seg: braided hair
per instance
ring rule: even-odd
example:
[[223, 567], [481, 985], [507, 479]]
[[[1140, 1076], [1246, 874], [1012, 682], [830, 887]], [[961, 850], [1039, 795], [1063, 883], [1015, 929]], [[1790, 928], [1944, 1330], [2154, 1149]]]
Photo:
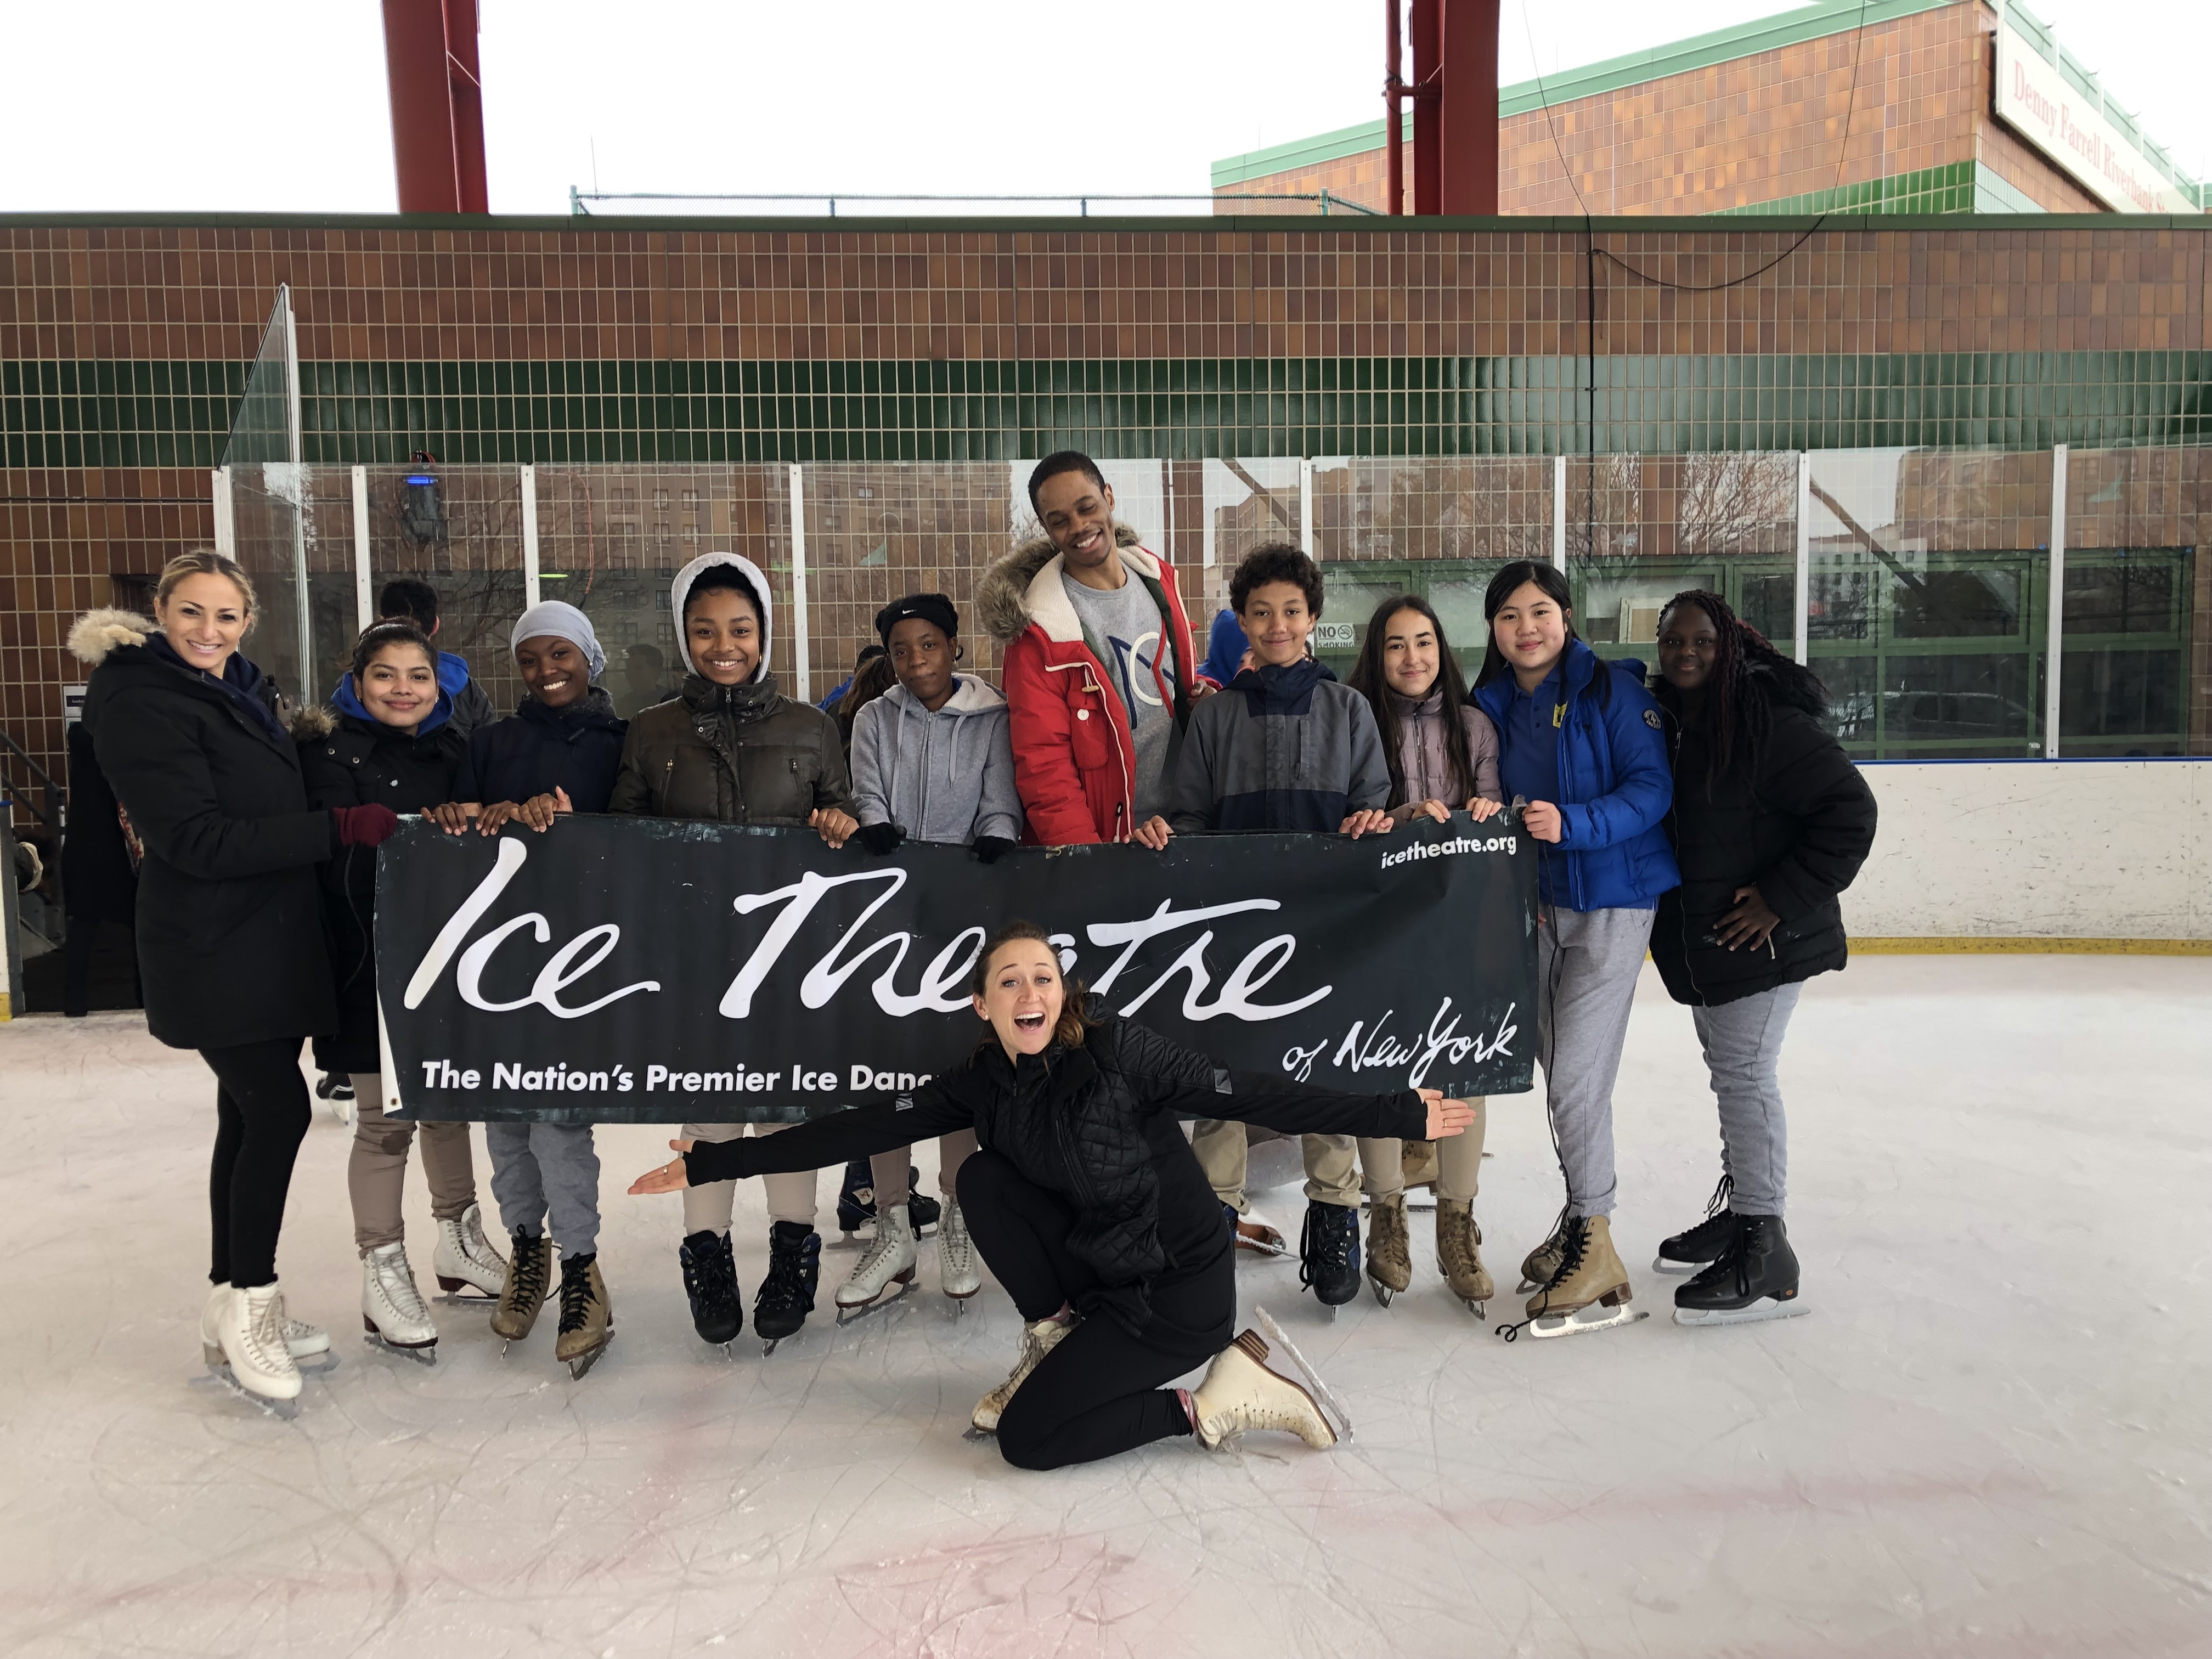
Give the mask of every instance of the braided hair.
[[[1660, 632], [1664, 635], [1668, 617], [1682, 608], [1698, 608], [1711, 620], [1717, 642], [1706, 680], [1705, 712], [1709, 757], [1706, 782], [1707, 799], [1735, 763], [1738, 738], [1743, 739], [1747, 763], [1755, 768], [1757, 756], [1771, 729], [1773, 704], [1778, 702], [1820, 719], [1826, 714], [1826, 694], [1821, 682], [1809, 669], [1782, 654], [1755, 629], [1741, 619], [1720, 595], [1707, 590], [1680, 591], [1667, 602], [1660, 615]], [[1680, 693], [1662, 675], [1654, 689], [1655, 698], [1671, 714], [1680, 714]]]

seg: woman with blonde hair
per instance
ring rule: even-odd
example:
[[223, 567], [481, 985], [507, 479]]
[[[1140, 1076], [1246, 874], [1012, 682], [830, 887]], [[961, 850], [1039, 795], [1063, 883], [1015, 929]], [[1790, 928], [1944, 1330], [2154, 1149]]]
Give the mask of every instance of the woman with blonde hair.
[[198, 1050], [216, 1078], [218, 1126], [211, 1168], [212, 1291], [200, 1320], [204, 1353], [242, 1390], [283, 1407], [301, 1393], [300, 1357], [328, 1352], [327, 1334], [288, 1317], [274, 1259], [293, 1163], [312, 1113], [299, 1053], [307, 1036], [334, 1033], [338, 1024], [321, 921], [316, 867], [343, 848], [377, 846], [398, 824], [390, 809], [373, 805], [321, 811], [310, 807], [297, 752], [280, 719], [272, 686], [240, 647], [256, 615], [252, 584], [234, 560], [205, 550], [171, 559], [158, 581], [153, 621], [121, 611], [92, 611], [73, 627], [70, 645], [92, 668], [83, 717], [99, 763], [144, 848], [135, 924], [149, 1029], [164, 1044]]

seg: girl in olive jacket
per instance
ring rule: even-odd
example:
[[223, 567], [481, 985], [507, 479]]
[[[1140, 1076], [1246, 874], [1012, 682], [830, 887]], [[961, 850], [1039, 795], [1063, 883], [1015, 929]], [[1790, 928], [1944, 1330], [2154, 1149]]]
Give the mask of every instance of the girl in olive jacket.
[[[819, 710], [782, 695], [770, 671], [773, 621], [769, 583], [757, 564], [733, 554], [716, 551], [690, 562], [678, 573], [671, 589], [676, 634], [686, 673], [676, 698], [639, 712], [629, 722], [609, 810], [614, 813], [813, 829], [832, 847], [842, 847], [856, 829], [843, 750], [835, 722]], [[771, 1341], [795, 1334], [812, 1309], [820, 1263], [816, 1171], [780, 1173], [764, 1183], [770, 1217], [769, 1266], [755, 1302], [756, 1333]], [[730, 1236], [735, 1188], [721, 1182], [686, 1190], [681, 1261], [696, 1327], [704, 1341], [726, 1345], [743, 1328]], [[741, 1124], [686, 1124], [685, 1136], [709, 1142], [735, 1139], [745, 1132]], [[786, 1125], [757, 1124], [756, 1134], [769, 1134]]]

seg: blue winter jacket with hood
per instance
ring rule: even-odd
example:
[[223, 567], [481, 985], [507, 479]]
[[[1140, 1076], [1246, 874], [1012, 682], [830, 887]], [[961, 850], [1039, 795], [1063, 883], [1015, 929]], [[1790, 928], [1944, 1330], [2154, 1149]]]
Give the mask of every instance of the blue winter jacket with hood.
[[[1673, 797], [1673, 779], [1662, 714], [1644, 685], [1644, 665], [1630, 659], [1607, 663], [1580, 640], [1571, 640], [1560, 663], [1561, 703], [1555, 723], [1563, 836], [1555, 848], [1541, 848], [1540, 884], [1547, 901], [1579, 912], [1607, 908], [1648, 908], [1681, 880], [1663, 826]], [[1477, 690], [1472, 697], [1498, 728], [1502, 744], [1514, 741], [1508, 715], [1516, 685], [1509, 670]], [[1601, 707], [1595, 689], [1601, 671], [1613, 675], [1610, 694]]]

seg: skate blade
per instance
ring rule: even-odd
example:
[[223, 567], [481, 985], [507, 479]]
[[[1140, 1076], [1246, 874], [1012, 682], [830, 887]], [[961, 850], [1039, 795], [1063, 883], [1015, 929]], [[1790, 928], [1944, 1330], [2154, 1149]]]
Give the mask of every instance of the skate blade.
[[1368, 1282], [1375, 1299], [1378, 1304], [1386, 1309], [1391, 1306], [1395, 1295], [1398, 1293], [1393, 1289], [1379, 1281], [1370, 1279]]
[[995, 1441], [995, 1431], [975, 1426], [972, 1425], [963, 1432], [962, 1438], [970, 1442]]
[[340, 1362], [339, 1356], [334, 1352], [326, 1350], [319, 1353], [295, 1357], [294, 1364], [303, 1373], [319, 1376], [327, 1375], [338, 1368]]
[[451, 1305], [464, 1304], [495, 1304], [499, 1298], [498, 1289], [487, 1290], [471, 1281], [447, 1279], [441, 1276], [439, 1279], [440, 1293], [434, 1300]]
[[1676, 1307], [1674, 1322], [1681, 1326], [1712, 1326], [1747, 1323], [1797, 1316], [1810, 1310], [1802, 1294], [1783, 1302], [1771, 1297], [1760, 1298], [1746, 1308], [1735, 1310], [1703, 1310]]
[[872, 1241], [872, 1237], [864, 1237], [857, 1231], [843, 1231], [836, 1242], [825, 1241], [823, 1248], [826, 1251], [865, 1249]]
[[1265, 1307], [1255, 1306], [1254, 1316], [1270, 1346], [1287, 1357], [1302, 1376], [1305, 1386], [1320, 1405], [1342, 1443], [1350, 1444], [1354, 1437], [1352, 1424], [1348, 1411]]
[[949, 1305], [949, 1318], [957, 1322], [964, 1317], [969, 1300], [972, 1299], [972, 1294], [957, 1297], [947, 1292], [945, 1299]]
[[295, 1420], [301, 1409], [299, 1399], [278, 1400], [258, 1395], [243, 1387], [225, 1363], [218, 1366], [211, 1366], [203, 1374], [191, 1379], [191, 1385], [198, 1388], [216, 1387], [253, 1405], [267, 1415], [286, 1422]]
[[607, 1350], [611, 1336], [611, 1327], [610, 1327], [605, 1339], [586, 1352], [567, 1362], [571, 1381], [580, 1380], [588, 1373]]
[[903, 1302], [914, 1292], [915, 1286], [910, 1278], [903, 1281], [892, 1281], [897, 1293], [880, 1295], [869, 1303], [850, 1306], [838, 1306], [835, 1322], [841, 1328], [855, 1323], [872, 1315], [882, 1312]]
[[1710, 1262], [1684, 1262], [1662, 1257], [1655, 1257], [1651, 1271], [1663, 1274], [1679, 1276], [1692, 1276], [1703, 1270]]
[[1568, 1315], [1545, 1315], [1528, 1322], [1529, 1334], [1540, 1340], [1587, 1334], [1631, 1323], [1649, 1318], [1649, 1312], [1626, 1302], [1612, 1308], [1600, 1303]]
[[436, 1363], [436, 1341], [417, 1346], [412, 1346], [397, 1344], [377, 1334], [367, 1332], [363, 1338], [365, 1345], [416, 1362], [427, 1366], [434, 1366]]

